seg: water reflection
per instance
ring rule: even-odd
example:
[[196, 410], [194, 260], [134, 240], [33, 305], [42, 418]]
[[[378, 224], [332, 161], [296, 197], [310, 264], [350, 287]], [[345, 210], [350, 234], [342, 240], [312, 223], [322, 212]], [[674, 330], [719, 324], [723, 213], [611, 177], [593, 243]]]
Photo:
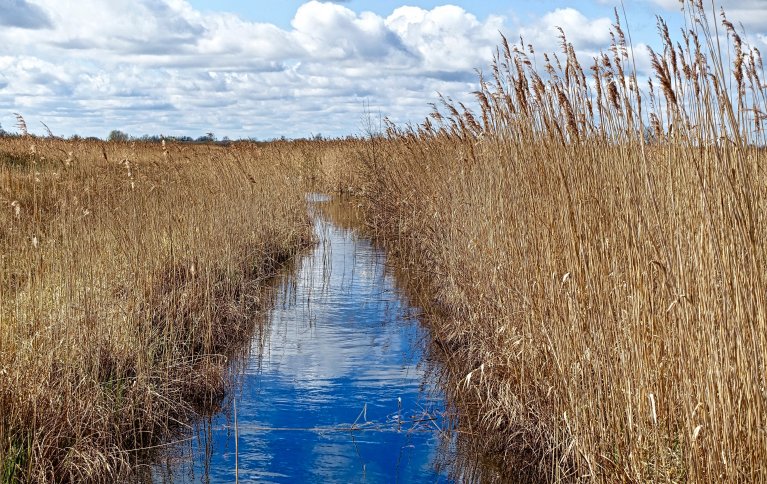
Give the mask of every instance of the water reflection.
[[274, 308], [263, 331], [254, 338], [250, 354], [238, 375], [234, 401], [227, 402], [228, 412], [212, 417], [202, 426], [186, 448], [164, 458], [164, 465], [154, 468], [154, 482], [234, 482], [237, 474], [241, 482], [447, 482], [446, 473], [435, 464], [441, 446], [450, 445], [441, 429], [445, 426], [443, 397], [426, 373], [422, 362], [426, 335], [416, 321], [417, 312], [401, 297], [384, 265], [384, 254], [352, 230], [333, 223], [316, 207], [334, 202], [311, 200], [318, 245], [287, 275], [276, 282]]

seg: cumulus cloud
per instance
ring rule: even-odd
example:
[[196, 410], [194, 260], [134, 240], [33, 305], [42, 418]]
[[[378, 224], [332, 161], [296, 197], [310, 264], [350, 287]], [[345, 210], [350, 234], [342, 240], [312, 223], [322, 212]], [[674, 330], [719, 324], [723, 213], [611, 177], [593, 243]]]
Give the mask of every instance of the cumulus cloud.
[[212, 130], [242, 136], [304, 135], [322, 130], [331, 135], [353, 132], [366, 100], [387, 107], [385, 114], [403, 120], [417, 101], [424, 115], [428, 99], [439, 88], [453, 87], [468, 93], [466, 71], [487, 60], [501, 23], [498, 18], [482, 22], [458, 7], [402, 10], [387, 18], [370, 13], [358, 13], [336, 3], [307, 2], [298, 9], [289, 30], [269, 24], [249, 22], [230, 14], [202, 15], [183, 0], [84, 0], [66, 5], [56, 0], [38, 0], [55, 27], [43, 35], [27, 32], [22, 35], [0, 31], [0, 42], [8, 47], [5, 53], [18, 52], [0, 58], [3, 79], [0, 106], [23, 111], [28, 117], [37, 115], [49, 125], [64, 124], [75, 130], [101, 135], [116, 126], [136, 134], [149, 133], [185, 134]]
[[185, 4], [160, 0], [111, 0], [107, 3], [102, 0], [81, 0], [74, 4], [51, 0], [39, 0], [55, 21], [58, 27], [52, 35], [49, 41], [65, 48], [90, 51], [101, 50], [130, 55], [148, 54], [152, 55], [193, 53], [198, 39], [205, 35], [205, 28]]
[[52, 27], [51, 21], [44, 11], [39, 6], [24, 0], [0, 0], [0, 25], [25, 29], [43, 29]]
[[386, 26], [382, 18], [370, 12], [365, 12], [359, 15], [347, 8], [337, 4], [312, 1], [301, 6], [298, 10], [292, 22], [295, 40], [306, 49], [314, 59], [378, 58], [401, 48], [399, 40]]
[[591, 20], [578, 10], [569, 7], [557, 9], [544, 15], [536, 22], [521, 29], [521, 33], [526, 43], [531, 43], [538, 49], [549, 50], [556, 49], [559, 43], [559, 27], [563, 30], [569, 42], [573, 43], [576, 49], [597, 51], [610, 43], [609, 30], [612, 23], [611, 19], [604, 17]]
[[[24, 5], [44, 16], [48, 30], [0, 29], [0, 74], [0, 108], [44, 121], [55, 131], [103, 136], [115, 127], [137, 135], [153, 133], [198, 135], [210, 131], [231, 136], [304, 136], [321, 131], [328, 136], [360, 132], [365, 108], [402, 122], [423, 120], [438, 91], [466, 102], [477, 85], [474, 70], [488, 64], [503, 31], [515, 37], [518, 32], [543, 47], [556, 46], [554, 26], [563, 26], [577, 47], [595, 48], [606, 42], [608, 19], [590, 19], [573, 8], [557, 9], [522, 27], [508, 24], [504, 17], [493, 15], [481, 19], [458, 6], [444, 5], [433, 8], [399, 7], [387, 15], [353, 11], [346, 2], [307, 1], [298, 8], [289, 28], [249, 21], [228, 13], [201, 13], [184, 0], [79, 0], [75, 2], [36, 0], [36, 5], [18, 0], [0, 0], [0, 5]], [[9, 17], [3, 9], [0, 18]]]
[[482, 23], [473, 15], [456, 6], [447, 5], [428, 10], [407, 6], [396, 9], [385, 21], [386, 26], [401, 39], [409, 52], [417, 54], [426, 71], [441, 72], [469, 71], [479, 66], [478, 61], [485, 62], [491, 58], [493, 49], [499, 39], [499, 33], [503, 28], [503, 17], [491, 16]]

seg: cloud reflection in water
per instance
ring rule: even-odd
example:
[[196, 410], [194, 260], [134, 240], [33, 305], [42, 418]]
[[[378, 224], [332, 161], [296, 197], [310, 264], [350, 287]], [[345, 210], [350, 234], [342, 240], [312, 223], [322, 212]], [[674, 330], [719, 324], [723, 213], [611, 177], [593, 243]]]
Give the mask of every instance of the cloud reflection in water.
[[[433, 387], [420, 365], [424, 334], [415, 319], [415, 312], [397, 292], [392, 277], [386, 271], [384, 254], [367, 240], [359, 238], [352, 232], [317, 218], [315, 229], [320, 243], [300, 262], [294, 275], [280, 281], [266, 337], [255, 339], [237, 396], [240, 479], [244, 482], [443, 482], [448, 479], [433, 468], [440, 443], [439, 421], [414, 422], [438, 414], [443, 408], [442, 395]], [[210, 435], [194, 443], [193, 447], [209, 447], [209, 459], [202, 459], [202, 468], [183, 464], [175, 472], [174, 481], [234, 482], [234, 426], [223, 416], [216, 416], [209, 429]], [[363, 431], [345, 431], [354, 424]]]

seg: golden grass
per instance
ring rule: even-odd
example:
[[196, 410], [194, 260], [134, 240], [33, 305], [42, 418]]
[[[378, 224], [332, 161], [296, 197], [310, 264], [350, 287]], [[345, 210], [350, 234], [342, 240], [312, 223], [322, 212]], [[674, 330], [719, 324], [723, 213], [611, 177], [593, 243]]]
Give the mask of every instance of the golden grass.
[[263, 146], [153, 148], [126, 144], [68, 144], [23, 138], [2, 143], [0, 210], [0, 267], [0, 469], [27, 480], [85, 480], [124, 475], [132, 449], [154, 444], [201, 402], [220, 393], [224, 355], [232, 335], [245, 337], [249, 310], [258, 304], [252, 284], [267, 275], [273, 262], [294, 252], [308, 237], [302, 193], [305, 188], [362, 193], [366, 221], [421, 287], [434, 339], [444, 353], [452, 379], [447, 391], [463, 411], [462, 419], [509, 480], [632, 482], [767, 482], [767, 286], [765, 137], [763, 129], [767, 99], [760, 53], [747, 47], [724, 16], [717, 31], [698, 0], [685, 3], [686, 32], [677, 44], [660, 21], [664, 52], [653, 54], [654, 77], [647, 86], [631, 73], [628, 37], [616, 23], [613, 48], [584, 70], [564, 36], [559, 57], [502, 42], [490, 78], [481, 79], [478, 114], [447, 102], [424, 125], [364, 141], [278, 142]]
[[465, 421], [497, 452], [508, 479], [557, 481], [648, 482], [767, 482], [767, 274], [767, 182], [763, 124], [767, 96], [759, 51], [748, 49], [723, 17], [720, 40], [700, 2], [687, 2], [687, 32], [679, 44], [673, 44], [662, 20], [658, 27], [666, 50], [654, 55], [655, 76], [647, 88], [631, 73], [628, 42], [619, 24], [613, 27], [613, 50], [597, 59], [589, 75], [580, 65], [564, 35], [560, 57], [536, 54], [546, 74], [537, 73], [531, 47], [502, 44], [492, 73], [476, 94], [482, 111], [474, 114], [447, 102], [421, 127], [401, 130], [391, 126], [388, 138], [371, 140], [363, 157], [368, 222], [429, 290], [434, 337], [445, 350], [454, 373], [450, 393], [462, 403]]
[[299, 168], [281, 159], [282, 148], [239, 144], [227, 147], [56, 141], [27, 137], [0, 139], [0, 415], [0, 481], [73, 482], [115, 480], [126, 476], [139, 450], [160, 443], [207, 404], [217, 402], [225, 388], [227, 358], [237, 343], [248, 340], [256, 311], [263, 306], [259, 289], [279, 265], [310, 241], [310, 231]]

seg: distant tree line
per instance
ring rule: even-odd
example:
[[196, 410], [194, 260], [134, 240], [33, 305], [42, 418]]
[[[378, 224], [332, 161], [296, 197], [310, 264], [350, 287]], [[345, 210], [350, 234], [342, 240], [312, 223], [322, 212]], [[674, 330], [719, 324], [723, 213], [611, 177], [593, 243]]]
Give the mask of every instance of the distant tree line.
[[232, 141], [227, 137], [218, 140], [213, 132], [209, 132], [202, 136], [195, 138], [188, 136], [176, 136], [150, 135], [146, 134], [138, 137], [134, 137], [120, 130], [112, 130], [107, 137], [107, 141], [118, 142], [137, 141], [151, 143], [159, 143], [164, 140], [185, 143], [208, 143], [227, 144]]
[[[261, 142], [280, 141], [284, 142], [306, 140], [320, 141], [333, 139], [318, 133], [305, 138], [295, 138], [291, 139], [284, 136], [263, 140], [253, 137], [245, 138], [241, 138], [233, 140], [225, 136], [219, 140], [212, 131], [196, 138], [189, 136], [185, 136], [151, 135], [145, 134], [141, 136], [132, 136], [121, 130], [116, 129], [109, 132], [106, 141], [111, 142], [128, 142], [133, 141], [145, 143], [160, 143], [164, 140], [169, 142], [186, 143], [192, 144], [196, 143], [205, 144], [210, 144], [227, 145], [234, 142]], [[16, 137], [27, 136], [33, 138], [50, 138], [65, 139], [58, 136], [53, 136], [46, 126], [47, 136], [40, 136], [30, 133], [21, 133], [6, 131], [0, 123], [0, 138], [5, 137]], [[66, 139], [73, 141], [104, 141], [103, 139], [91, 136], [85, 137], [75, 134]], [[345, 139], [353, 139], [357, 137], [349, 135]]]

